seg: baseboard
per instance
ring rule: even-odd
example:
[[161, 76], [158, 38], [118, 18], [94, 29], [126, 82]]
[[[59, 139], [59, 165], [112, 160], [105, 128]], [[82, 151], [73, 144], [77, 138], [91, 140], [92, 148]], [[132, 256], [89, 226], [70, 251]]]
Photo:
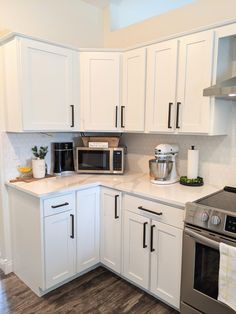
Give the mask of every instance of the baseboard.
[[12, 272], [13, 270], [13, 265], [12, 261], [7, 261], [9, 260], [0, 258], [0, 269], [5, 273], [3, 274], [8, 274]]

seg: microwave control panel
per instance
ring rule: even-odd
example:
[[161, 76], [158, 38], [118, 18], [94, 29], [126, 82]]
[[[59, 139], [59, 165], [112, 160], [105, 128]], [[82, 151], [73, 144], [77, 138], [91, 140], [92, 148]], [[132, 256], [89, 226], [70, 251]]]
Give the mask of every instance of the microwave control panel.
[[114, 151], [113, 154], [113, 170], [116, 171], [121, 171], [122, 169], [122, 151], [118, 150], [116, 151]]
[[232, 233], [236, 233], [236, 217], [230, 216], [227, 215], [225, 225], [225, 231], [227, 231]]

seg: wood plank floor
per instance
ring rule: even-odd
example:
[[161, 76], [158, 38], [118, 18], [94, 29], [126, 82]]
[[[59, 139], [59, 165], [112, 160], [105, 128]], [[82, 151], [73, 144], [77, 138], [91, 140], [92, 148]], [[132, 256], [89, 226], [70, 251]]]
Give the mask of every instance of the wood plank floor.
[[37, 297], [28, 287], [13, 274], [6, 276], [0, 271], [0, 314], [28, 314], [32, 313], [43, 314], [47, 313], [50, 314], [73, 314], [100, 313], [105, 314], [112, 313], [116, 314], [125, 313], [129, 313], [142, 314], [146, 313], [155, 314], [179, 313], [141, 290], [128, 283], [114, 274], [103, 268], [100, 267], [92, 271], [55, 290], [41, 298]]

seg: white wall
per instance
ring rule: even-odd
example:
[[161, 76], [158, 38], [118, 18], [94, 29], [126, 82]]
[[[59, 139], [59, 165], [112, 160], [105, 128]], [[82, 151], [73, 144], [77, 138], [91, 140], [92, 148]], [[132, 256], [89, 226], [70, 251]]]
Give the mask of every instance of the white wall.
[[176, 34], [182, 32], [223, 21], [236, 18], [236, 0], [197, 0], [193, 3], [157, 16], [140, 23], [129, 26], [129, 27], [113, 31], [110, 28], [110, 17], [108, 8], [104, 10], [104, 47], [123, 48], [164, 37]]
[[101, 47], [103, 44], [103, 19], [102, 10], [95, 7], [80, 0], [0, 0], [0, 34], [10, 31], [20, 32], [48, 40], [70, 45], [77, 47]]

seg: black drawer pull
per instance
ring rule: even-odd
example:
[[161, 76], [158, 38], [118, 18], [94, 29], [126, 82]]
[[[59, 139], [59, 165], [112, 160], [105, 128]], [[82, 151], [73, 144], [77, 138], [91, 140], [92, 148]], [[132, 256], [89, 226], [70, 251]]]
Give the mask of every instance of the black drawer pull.
[[145, 208], [143, 206], [139, 206], [138, 209], [151, 213], [157, 215], [159, 215], [160, 216], [164, 214], [161, 212], [155, 212]]
[[121, 106], [121, 128], [125, 128], [124, 121], [124, 112], [125, 106]]
[[145, 222], [144, 224], [143, 222], [143, 248], [147, 248], [146, 239], [146, 226], [148, 223], [149, 222]]
[[117, 213], [118, 206], [117, 202], [119, 195], [115, 195], [115, 219], [118, 219], [119, 217]]
[[118, 125], [118, 106], [115, 106], [115, 126], [117, 129]]
[[155, 227], [155, 225], [152, 225], [151, 228], [150, 243], [150, 251], [153, 252], [156, 250], [153, 248], [153, 230]]
[[70, 238], [74, 239], [74, 215], [72, 214], [70, 214], [71, 220], [71, 233]]
[[51, 208], [57, 208], [69, 205], [68, 201], [67, 203], [66, 201], [65, 203], [57, 205], [52, 205]]

